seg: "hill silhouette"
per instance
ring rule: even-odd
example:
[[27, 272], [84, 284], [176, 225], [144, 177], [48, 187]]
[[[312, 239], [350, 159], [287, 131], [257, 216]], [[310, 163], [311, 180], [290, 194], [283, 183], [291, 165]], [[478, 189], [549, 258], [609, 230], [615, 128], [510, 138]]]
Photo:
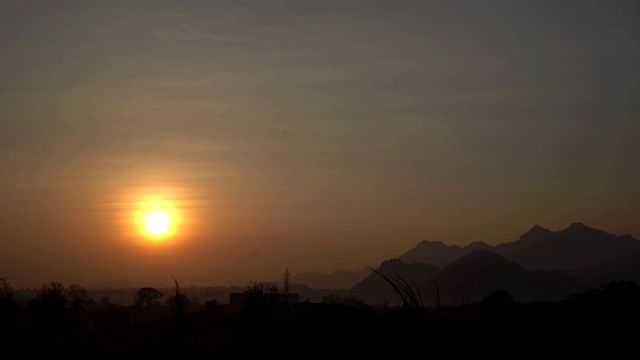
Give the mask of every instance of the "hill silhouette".
[[579, 281], [558, 270], [548, 271], [531, 271], [508, 259], [494, 252], [485, 250], [474, 250], [441, 269], [435, 276], [435, 281], [439, 284], [441, 297], [450, 302], [470, 302], [475, 301], [496, 290], [505, 290], [511, 293], [517, 301], [524, 302], [558, 300], [570, 294], [583, 289], [585, 285]]
[[470, 252], [479, 249], [492, 251], [530, 270], [543, 271], [559, 270], [580, 280], [594, 285], [607, 280], [634, 281], [640, 280], [640, 241], [629, 235], [619, 236], [578, 223], [573, 223], [565, 229], [555, 232], [537, 225], [534, 226], [515, 241], [492, 246], [482, 243], [473, 243], [464, 247], [454, 245], [449, 246], [437, 241], [423, 241], [398, 258], [408, 263], [429, 263], [442, 267]]
[[640, 281], [640, 241], [628, 234], [620, 236], [576, 222], [561, 231], [553, 231], [536, 224], [516, 240], [494, 246], [478, 241], [465, 246], [447, 245], [440, 241], [421, 241], [414, 247], [398, 257], [383, 261], [377, 269], [379, 274], [370, 269], [352, 273], [339, 271], [329, 274], [308, 273], [296, 279], [321, 279], [328, 284], [346, 283], [345, 278], [362, 279], [348, 289], [349, 293], [366, 301], [380, 303], [399, 300], [393, 288], [380, 274], [389, 278], [412, 281], [423, 296], [430, 301], [439, 297], [441, 301], [454, 303], [476, 301], [486, 294], [499, 289], [509, 290], [518, 301], [558, 300], [569, 294], [598, 286], [608, 281]]
[[[396, 279], [399, 276], [405, 279], [414, 281], [422, 293], [427, 287], [432, 286], [431, 279], [435, 276], [440, 269], [435, 265], [419, 263], [408, 264], [399, 259], [390, 259], [383, 262], [376, 270], [392, 279]], [[354, 286], [349, 289], [349, 293], [356, 298], [360, 298], [369, 303], [395, 303], [399, 300], [394, 290], [384, 278], [370, 269], [370, 275]]]
[[388, 303], [394, 305], [400, 300], [393, 288], [380, 274], [391, 279], [403, 279], [413, 283], [426, 305], [432, 305], [438, 298], [443, 304], [470, 303], [478, 301], [491, 292], [498, 290], [509, 291], [518, 302], [545, 301], [556, 301], [585, 288], [585, 284], [560, 271], [530, 271], [494, 252], [485, 250], [474, 250], [442, 268], [430, 264], [414, 263], [409, 264], [399, 259], [386, 260], [379, 268], [380, 275], [374, 272], [360, 283], [350, 289], [352, 295], [371, 303]]
[[565, 229], [554, 232], [539, 227], [535, 227], [521, 237], [518, 241], [502, 244], [495, 247], [496, 252], [532, 270], [560, 270], [588, 282], [598, 283], [614, 274], [619, 278], [611, 280], [639, 280], [632, 270], [625, 273], [623, 265], [619, 264], [616, 260], [630, 256], [635, 264], [640, 264], [640, 256], [632, 255], [640, 252], [640, 241], [629, 235], [617, 236], [604, 231], [587, 226], [581, 223], [574, 223]]

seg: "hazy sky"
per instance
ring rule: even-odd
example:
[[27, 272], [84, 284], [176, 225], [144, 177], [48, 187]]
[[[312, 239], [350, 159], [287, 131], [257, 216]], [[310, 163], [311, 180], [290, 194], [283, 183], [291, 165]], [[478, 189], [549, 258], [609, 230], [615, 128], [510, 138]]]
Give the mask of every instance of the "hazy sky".
[[[463, 246], [479, 240], [493, 245], [515, 240], [535, 224], [558, 231], [577, 221], [616, 234], [640, 234], [640, 1], [398, 1], [0, 1], [0, 273], [15, 287], [34, 287], [53, 281], [91, 286], [108, 281], [172, 284], [171, 273], [184, 285], [247, 285], [251, 281], [280, 281], [285, 267], [291, 272], [358, 270], [398, 256], [425, 239]], [[136, 226], [136, 213], [158, 200], [176, 212], [175, 234], [161, 241], [150, 241]]]

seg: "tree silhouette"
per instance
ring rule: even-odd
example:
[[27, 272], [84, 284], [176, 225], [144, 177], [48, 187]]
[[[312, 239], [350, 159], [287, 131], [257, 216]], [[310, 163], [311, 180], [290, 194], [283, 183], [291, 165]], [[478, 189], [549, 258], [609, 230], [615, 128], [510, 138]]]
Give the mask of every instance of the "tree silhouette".
[[18, 298], [15, 294], [13, 289], [6, 277], [0, 277], [0, 324], [2, 333], [10, 331], [17, 324], [20, 310], [19, 305]]
[[62, 283], [53, 281], [48, 284], [44, 284], [34, 298], [31, 299], [28, 304], [30, 320], [34, 326], [42, 330], [50, 331], [62, 328], [67, 317], [67, 299], [65, 293], [65, 289]]
[[95, 301], [89, 296], [89, 292], [83, 286], [76, 284], [71, 284], [67, 290], [68, 305], [71, 310], [73, 314], [78, 315], [86, 306], [91, 304]]
[[163, 293], [152, 287], [143, 287], [138, 290], [134, 296], [134, 305], [138, 307], [146, 308], [150, 309], [153, 308], [157, 308], [161, 306], [161, 300], [164, 295]]
[[246, 305], [252, 308], [257, 309], [273, 308], [283, 303], [283, 296], [278, 290], [276, 286], [270, 286], [265, 288], [263, 284], [252, 282], [248, 285], [244, 293], [246, 297]]
[[87, 326], [87, 322], [83, 321], [82, 317], [82, 313], [87, 306], [94, 303], [93, 299], [89, 296], [89, 292], [82, 286], [78, 284], [72, 284], [66, 289], [67, 303], [67, 307], [70, 311], [72, 326], [77, 330]]
[[[609, 326], [611, 322], [619, 322], [623, 320], [634, 325], [640, 318], [640, 285], [633, 281], [611, 281], [606, 283], [602, 283], [600, 287], [596, 289], [589, 289], [580, 293], [572, 294], [562, 301], [575, 315], [577, 322], [588, 321], [601, 324], [601, 326]], [[589, 318], [580, 317], [581, 313], [589, 313]]]

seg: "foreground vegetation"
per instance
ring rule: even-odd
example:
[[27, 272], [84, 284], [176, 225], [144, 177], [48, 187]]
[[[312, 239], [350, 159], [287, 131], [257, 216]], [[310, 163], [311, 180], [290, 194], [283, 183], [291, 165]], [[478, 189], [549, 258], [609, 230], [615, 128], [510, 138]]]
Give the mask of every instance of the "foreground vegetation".
[[289, 305], [275, 288], [267, 289], [251, 283], [245, 291], [246, 302], [239, 304], [222, 304], [212, 300], [203, 304], [193, 304], [181, 293], [177, 283], [175, 293], [164, 294], [153, 288], [142, 288], [135, 294], [134, 305], [112, 304], [106, 296], [95, 301], [86, 289], [78, 285], [65, 286], [56, 282], [45, 284], [33, 298], [26, 299], [16, 296], [7, 278], [0, 278], [0, 343], [4, 353], [29, 355], [76, 354], [84, 356], [101, 355], [129, 355], [150, 356], [174, 354], [179, 355], [284, 355], [288, 353], [306, 357], [353, 356], [460, 354], [471, 351], [476, 354], [515, 351], [513, 355], [565, 350], [574, 352], [578, 349], [605, 350], [610, 353], [635, 349], [640, 321], [640, 286], [633, 282], [611, 282], [557, 302], [517, 303], [507, 291], [497, 290], [476, 303], [429, 307], [423, 306], [410, 287], [395, 287], [399, 297], [403, 297], [403, 306], [370, 306], [357, 299], [327, 295], [321, 303], [302, 302]]

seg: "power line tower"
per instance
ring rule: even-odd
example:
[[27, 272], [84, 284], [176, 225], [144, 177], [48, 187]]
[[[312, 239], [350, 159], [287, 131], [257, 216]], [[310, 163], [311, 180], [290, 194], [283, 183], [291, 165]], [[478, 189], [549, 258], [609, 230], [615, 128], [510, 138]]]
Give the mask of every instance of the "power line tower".
[[283, 281], [284, 289], [283, 291], [286, 295], [289, 291], [289, 276], [290, 274], [288, 268], [286, 268], [284, 273], [283, 276]]

